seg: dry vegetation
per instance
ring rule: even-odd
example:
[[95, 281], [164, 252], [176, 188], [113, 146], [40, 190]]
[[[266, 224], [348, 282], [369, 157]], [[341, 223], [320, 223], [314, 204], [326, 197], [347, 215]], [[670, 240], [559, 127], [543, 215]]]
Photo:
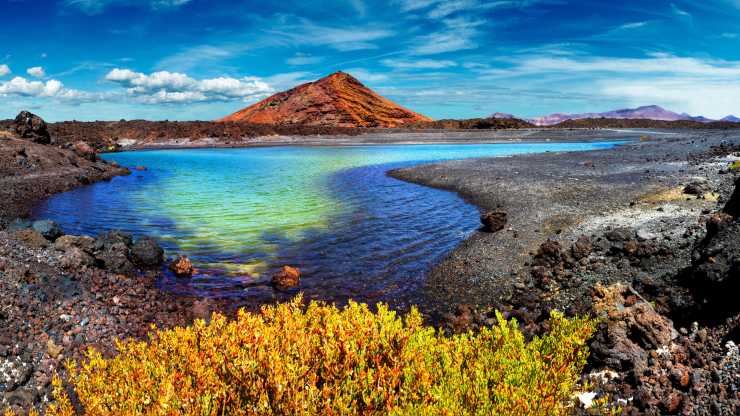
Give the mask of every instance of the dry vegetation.
[[[498, 325], [473, 333], [449, 337], [423, 325], [420, 315], [414, 310], [402, 319], [382, 305], [374, 313], [365, 305], [353, 303], [343, 309], [312, 302], [306, 308], [299, 297], [291, 303], [265, 307], [259, 315], [241, 311], [234, 321], [215, 314], [209, 324], [198, 320], [192, 327], [153, 332], [150, 342], [125, 341], [118, 345], [119, 355], [109, 359], [91, 349], [84, 364], [69, 363], [69, 377], [74, 397], [88, 415], [223, 415], [271, 415], [275, 414], [334, 415], [431, 415], [556, 415], [568, 413], [587, 354], [586, 342], [594, 332], [595, 322], [584, 318], [566, 319], [554, 312], [551, 317], [550, 333], [526, 342], [516, 323], [499, 317]], [[47, 409], [46, 415], [65, 416], [77, 414], [71, 398], [58, 377], [55, 381], [56, 403]]]

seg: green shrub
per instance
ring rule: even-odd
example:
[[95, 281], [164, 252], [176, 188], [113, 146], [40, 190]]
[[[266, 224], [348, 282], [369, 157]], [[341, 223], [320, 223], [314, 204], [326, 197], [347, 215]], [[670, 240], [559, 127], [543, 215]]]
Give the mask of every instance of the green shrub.
[[[515, 322], [498, 317], [498, 325], [478, 332], [448, 337], [424, 325], [416, 309], [401, 319], [381, 304], [374, 313], [364, 304], [351, 303], [343, 309], [312, 302], [305, 308], [300, 297], [290, 303], [262, 308], [260, 315], [240, 311], [235, 321], [214, 314], [209, 324], [198, 320], [193, 326], [153, 332], [149, 342], [124, 341], [118, 344], [119, 354], [108, 360], [92, 349], [83, 364], [68, 363], [70, 385], [88, 415], [382, 415], [566, 415], [587, 355], [586, 342], [594, 332], [595, 322], [584, 318], [565, 319], [560, 313], [552, 312], [550, 332], [527, 343]], [[76, 414], [59, 378], [54, 381], [56, 402], [47, 409], [48, 416], [67, 416]]]
[[740, 160], [730, 163], [729, 169], [733, 171], [740, 171]]

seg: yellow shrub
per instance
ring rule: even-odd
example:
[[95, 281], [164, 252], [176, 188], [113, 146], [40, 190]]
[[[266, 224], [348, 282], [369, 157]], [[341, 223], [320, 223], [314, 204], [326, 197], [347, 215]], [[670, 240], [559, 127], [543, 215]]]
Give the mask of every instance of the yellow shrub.
[[[82, 406], [88, 415], [349, 415], [353, 414], [374, 415], [556, 415], [565, 413], [587, 356], [586, 341], [594, 332], [594, 323], [587, 319], [567, 319], [553, 312], [550, 333], [527, 343], [515, 323], [499, 318], [498, 326], [475, 333], [447, 337], [422, 324], [421, 316], [415, 309], [402, 319], [382, 305], [373, 313], [366, 305], [353, 303], [342, 309], [313, 302], [305, 308], [300, 297], [291, 303], [263, 308], [259, 315], [240, 311], [235, 321], [216, 314], [208, 324], [198, 321], [191, 327], [154, 332], [149, 342], [119, 342], [119, 355], [109, 360], [90, 349], [85, 363], [68, 365], [70, 382]], [[76, 413], [58, 378], [55, 382], [56, 403], [47, 409], [47, 415], [68, 416]]]

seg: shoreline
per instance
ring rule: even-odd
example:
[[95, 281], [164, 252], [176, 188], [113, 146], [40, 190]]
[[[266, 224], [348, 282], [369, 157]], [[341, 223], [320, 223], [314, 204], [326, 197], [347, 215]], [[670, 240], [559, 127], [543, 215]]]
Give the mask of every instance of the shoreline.
[[[508, 212], [506, 228], [494, 233], [477, 230], [426, 275], [425, 301], [438, 321], [454, 332], [488, 325], [494, 310], [504, 311], [506, 317], [515, 317], [532, 337], [547, 329], [548, 310], [560, 310], [570, 316], [587, 314], [603, 316], [602, 330], [593, 342], [589, 366], [597, 393], [609, 394], [633, 415], [658, 408], [663, 413], [689, 412], [713, 406], [717, 414], [734, 414], [740, 406], [737, 384], [738, 360], [729, 341], [738, 342], [740, 315], [722, 300], [724, 290], [707, 283], [697, 284], [703, 265], [696, 259], [713, 235], [706, 230], [734, 191], [734, 176], [728, 169], [729, 161], [740, 159], [739, 155], [727, 157], [740, 149], [740, 135], [726, 132], [680, 132], [669, 137], [586, 152], [532, 154], [496, 159], [469, 159], [429, 164], [390, 171], [391, 177], [454, 192], [483, 212], [497, 210]], [[693, 386], [661, 381], [661, 376], [677, 369], [691, 374]], [[700, 196], [685, 193], [687, 186], [704, 188]], [[644, 360], [664, 349], [672, 353], [664, 358]], [[708, 379], [710, 370], [724, 383], [717, 384]], [[636, 332], [647, 338], [629, 338]], [[686, 359], [687, 350], [696, 358]], [[613, 376], [602, 379], [605, 371]]]
[[[457, 193], [466, 202], [482, 210], [505, 209], [509, 214], [508, 227], [497, 233], [474, 232], [428, 272], [422, 301], [432, 323], [457, 333], [490, 323], [493, 308], [517, 319], [530, 336], [547, 329], [546, 311], [557, 308], [571, 315], [593, 313], [592, 293], [596, 285], [628, 281], [678, 325], [688, 325], [670, 312], [670, 302], [664, 299], [674, 281], [670, 276], [652, 286], [645, 282], [646, 275], [672, 276], [690, 265], [691, 248], [703, 235], [696, 218], [705, 218], [731, 194], [730, 174], [718, 175], [719, 164], [708, 154], [712, 147], [727, 141], [740, 145], [740, 133], [721, 131], [671, 131], [646, 141], [636, 141], [643, 131], [636, 129], [634, 140], [626, 139], [624, 131], [561, 131], [553, 139], [553, 130], [533, 129], [527, 137], [501, 137], [516, 131], [484, 132], [493, 143], [623, 140], [631, 141], [608, 149], [579, 152], [552, 152], [483, 159], [465, 159], [421, 165], [386, 172], [393, 178]], [[119, 336], [143, 337], [151, 323], [161, 326], [186, 325], [197, 317], [206, 318], [214, 311], [233, 312], [233, 304], [210, 299], [200, 300], [163, 293], [154, 286], [156, 270], [128, 278], [109, 265], [68, 268], [82, 246], [60, 248], [38, 236], [0, 230], [0, 270], [7, 278], [0, 281], [3, 304], [10, 305], [10, 324], [0, 335], [0, 364], [23, 376], [17, 380], [18, 387], [0, 397], [0, 406], [9, 403], [43, 404], [48, 394], [50, 374], [66, 358], [79, 358], [82, 347], [92, 344], [110, 354], [111, 340]], [[618, 369], [618, 377], [596, 386], [621, 401], [642, 392], [645, 399], [624, 402], [636, 410], [657, 407], [676, 390], [657, 386], [648, 379], [635, 387], [630, 370]], [[657, 254], [647, 269], [620, 250], [616, 255], [607, 234], [615, 229], [611, 224], [634, 226], [649, 224], [636, 232], [658, 235], [638, 247], [671, 251], [665, 259]], [[554, 240], [566, 250], [580, 235], [590, 234], [594, 252], [574, 265], [557, 249], [557, 262], [544, 255], [541, 243]], [[664, 193], [684, 185], [694, 176], [705, 177], [719, 198], [691, 198]], [[700, 353], [709, 362], [725, 354], [720, 344], [732, 326], [708, 327], [708, 338], [720, 348]], [[101, 257], [115, 255], [115, 236], [98, 236]], [[399, 140], [405, 134], [379, 135], [386, 141], [353, 143], [358, 146], [408, 144]], [[601, 349], [595, 340], [593, 370], [600, 369], [613, 344]], [[85, 184], [66, 173], [58, 178], [61, 192]], [[486, 144], [473, 137], [482, 132], [464, 132], [450, 144]], [[656, 221], [642, 217], [667, 205], [678, 207]], [[714, 398], [705, 392], [683, 401], [694, 407]], [[689, 237], [677, 236], [663, 242], [663, 237], [682, 227], [693, 231]], [[668, 361], [650, 367], [663, 372], [665, 365], [691, 367], [691, 363]], [[326, 136], [316, 146], [345, 146]], [[693, 349], [699, 344], [684, 337], [675, 342]], [[49, 145], [44, 151], [70, 153]], [[732, 405], [737, 398], [725, 397], [723, 405]], [[661, 228], [663, 218], [670, 222], [671, 230]], [[304, 140], [300, 146], [314, 146], [313, 142]], [[15, 342], [21, 335], [28, 343]], [[17, 192], [33, 192], [27, 186]], [[700, 380], [712, 377], [701, 372]], [[27, 329], [22, 322], [33, 322]], [[360, 141], [356, 135], [346, 139]], [[699, 366], [690, 371], [705, 371]], [[442, 144], [429, 141], [420, 144]]]
[[240, 148], [289, 146], [312, 147], [392, 145], [408, 145], [501, 144], [520, 142], [558, 142], [595, 141], [617, 139], [624, 139], [626, 134], [634, 135], [635, 140], [645, 134], [654, 134], [661, 135], [674, 133], [651, 130], [646, 132], [641, 129], [604, 129], [600, 130], [578, 129], [511, 129], [507, 130], [415, 132], [392, 131], [381, 133], [373, 132], [350, 136], [344, 135], [284, 136], [264, 136], [242, 139], [224, 143], [215, 138], [191, 140], [186, 138], [180, 139], [170, 139], [159, 142], [147, 142], [119, 148], [115, 151], [133, 151], [220, 148]]

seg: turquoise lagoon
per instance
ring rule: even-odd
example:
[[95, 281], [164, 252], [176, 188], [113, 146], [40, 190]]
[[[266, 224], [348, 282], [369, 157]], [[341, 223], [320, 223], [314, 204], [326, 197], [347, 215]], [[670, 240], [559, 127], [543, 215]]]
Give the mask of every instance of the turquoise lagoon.
[[385, 175], [389, 169], [436, 161], [478, 157], [495, 157], [534, 152], [561, 151], [582, 151], [610, 147], [622, 142], [550, 143], [354, 146], [338, 147], [267, 147], [261, 148], [162, 150], [107, 154], [102, 157], [128, 167], [143, 165], [147, 170], [53, 196], [35, 209], [35, 217], [56, 219], [69, 234], [93, 234], [112, 229], [158, 238], [170, 256], [180, 253], [190, 256], [200, 271], [193, 279], [178, 279], [165, 274], [159, 285], [165, 290], [202, 296], [235, 296], [260, 303], [291, 295], [276, 293], [267, 286], [271, 272], [284, 264], [299, 266], [304, 274], [300, 289], [308, 297], [340, 302], [350, 298], [372, 302], [381, 300], [402, 306], [419, 290], [426, 271], [478, 227], [478, 211], [455, 194], [400, 181]]

